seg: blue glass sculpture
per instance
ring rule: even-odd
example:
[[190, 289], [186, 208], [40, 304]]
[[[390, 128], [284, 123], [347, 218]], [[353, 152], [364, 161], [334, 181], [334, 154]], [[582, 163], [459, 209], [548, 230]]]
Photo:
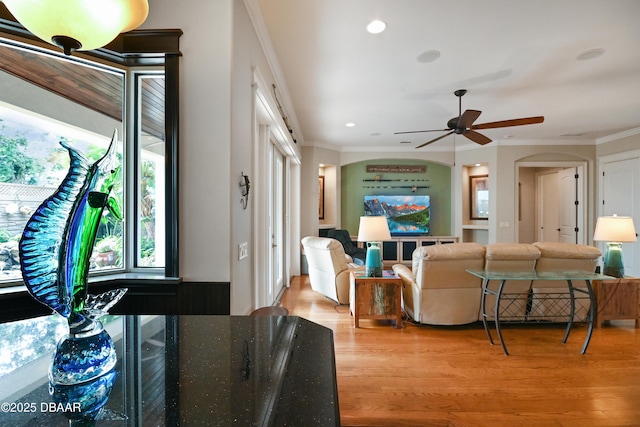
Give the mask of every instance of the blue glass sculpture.
[[[59, 398], [65, 387], [83, 386], [90, 391], [94, 388], [89, 384], [103, 384], [94, 389], [103, 391], [103, 386], [113, 369], [117, 360], [113, 341], [99, 320], [125, 293], [127, 289], [120, 289], [93, 296], [88, 294], [88, 278], [90, 259], [103, 210], [107, 208], [115, 218], [122, 219], [121, 211], [116, 199], [110, 196], [119, 168], [117, 156], [117, 131], [115, 131], [109, 147], [105, 155], [93, 164], [63, 140], [60, 144], [67, 149], [71, 160], [69, 170], [58, 189], [38, 207], [26, 225], [19, 246], [22, 275], [26, 288], [35, 299], [67, 319], [70, 333], [60, 340], [51, 364], [49, 374], [52, 396]], [[95, 399], [103, 404], [107, 399]], [[95, 409], [95, 403], [87, 406]]]
[[[95, 379], [79, 384], [69, 385], [51, 384], [50, 390], [54, 403], [63, 408], [71, 408], [65, 414], [71, 421], [71, 425], [75, 427], [86, 426], [95, 426], [95, 419], [100, 418], [102, 410], [108, 399], [116, 378], [116, 372], [114, 368]], [[123, 419], [122, 415], [116, 418]]]

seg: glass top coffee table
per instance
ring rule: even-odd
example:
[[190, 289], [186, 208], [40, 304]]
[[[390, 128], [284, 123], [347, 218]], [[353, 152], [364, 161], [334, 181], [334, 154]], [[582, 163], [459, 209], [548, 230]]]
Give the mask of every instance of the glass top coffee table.
[[[583, 298], [589, 299], [589, 310], [587, 319], [588, 325], [588, 331], [580, 354], [586, 353], [592, 333], [596, 309], [596, 303], [591, 282], [595, 280], [606, 280], [612, 278], [605, 275], [579, 270], [549, 271], [541, 272], [530, 271], [510, 272], [475, 270], [466, 270], [471, 274], [481, 278], [483, 282], [482, 289], [482, 298], [481, 302], [483, 326], [491, 344], [494, 344], [487, 320], [488, 316], [493, 314], [496, 331], [505, 355], [509, 354], [501, 332], [500, 323], [500, 304], [501, 300], [511, 300], [517, 296], [504, 285], [509, 281], [567, 281], [568, 292], [548, 293], [543, 298], [552, 299], [556, 301], [568, 299], [570, 310], [567, 320], [567, 325], [562, 343], [566, 343], [570, 333], [575, 313], [575, 307], [576, 293], [584, 294]], [[487, 313], [486, 306], [486, 295], [493, 295], [497, 298], [493, 313]], [[573, 281], [584, 281], [586, 285], [586, 290], [574, 286]], [[490, 281], [498, 281], [499, 285], [496, 291], [489, 288]]]

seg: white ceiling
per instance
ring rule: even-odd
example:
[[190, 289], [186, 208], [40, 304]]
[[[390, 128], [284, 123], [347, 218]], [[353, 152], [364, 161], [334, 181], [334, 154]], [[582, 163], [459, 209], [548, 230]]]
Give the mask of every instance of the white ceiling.
[[[345, 150], [386, 149], [406, 150], [444, 133], [424, 133], [409, 135], [393, 135], [398, 131], [444, 129], [449, 119], [458, 116], [458, 100], [452, 93], [457, 89], [469, 90], [462, 100], [462, 108], [483, 111], [475, 124], [516, 118], [543, 115], [546, 120], [541, 124], [480, 131], [496, 141], [545, 140], [562, 141], [591, 140], [640, 127], [640, 0], [325, 0], [258, 0], [271, 46], [279, 64], [280, 91], [297, 140], [305, 145], [335, 146]], [[381, 19], [388, 25], [383, 33], [375, 35], [366, 32], [365, 27], [372, 19]], [[441, 53], [436, 61], [421, 64], [417, 59], [420, 54], [431, 49]], [[604, 55], [590, 60], [577, 60], [579, 54], [592, 49], [605, 49]], [[433, 149], [452, 146], [453, 135], [424, 148]], [[469, 142], [465, 137], [456, 136], [456, 144]], [[346, 128], [346, 122], [356, 123], [354, 128]]]

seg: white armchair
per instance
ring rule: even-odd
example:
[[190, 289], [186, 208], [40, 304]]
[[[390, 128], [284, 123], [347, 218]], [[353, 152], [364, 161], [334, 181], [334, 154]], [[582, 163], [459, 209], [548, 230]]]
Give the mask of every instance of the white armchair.
[[479, 319], [482, 280], [468, 273], [467, 269], [483, 270], [485, 258], [485, 247], [477, 243], [453, 243], [451, 244], [437, 245], [420, 247], [412, 253], [412, 270], [402, 264], [393, 265], [393, 269], [403, 280], [403, 291], [404, 309], [411, 318], [420, 323], [439, 325], [456, 325], [474, 322]]
[[355, 270], [362, 270], [363, 268], [358, 266], [352, 267], [349, 264], [353, 262], [352, 258], [344, 252], [342, 244], [337, 240], [330, 238], [308, 236], [301, 239], [308, 265], [310, 283], [313, 290], [320, 293], [341, 304], [349, 304], [350, 271]]

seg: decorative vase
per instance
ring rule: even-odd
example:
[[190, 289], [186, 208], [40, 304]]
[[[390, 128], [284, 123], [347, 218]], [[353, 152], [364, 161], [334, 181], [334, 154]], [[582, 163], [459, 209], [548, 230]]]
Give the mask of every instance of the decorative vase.
[[96, 419], [100, 418], [103, 408], [107, 402], [117, 376], [115, 368], [98, 377], [85, 383], [69, 385], [54, 384], [50, 383], [50, 392], [53, 401], [57, 408], [62, 408], [66, 417], [70, 420], [70, 425], [74, 427], [86, 427], [95, 425]]
[[366, 276], [371, 277], [382, 277], [382, 261], [380, 243], [378, 242], [367, 242], [367, 250], [365, 266], [365, 272]]
[[117, 357], [113, 340], [105, 329], [100, 321], [92, 321], [80, 325], [80, 330], [73, 329], [58, 342], [49, 370], [49, 392], [58, 408], [71, 420], [73, 426], [92, 426], [107, 401], [116, 377], [115, 365], [117, 361]]
[[95, 321], [93, 327], [88, 331], [77, 334], [71, 333], [63, 337], [58, 343], [50, 368], [49, 375], [50, 383], [58, 385], [74, 385], [88, 382], [100, 377], [113, 369], [117, 361], [117, 357], [114, 344], [112, 339], [99, 321]]
[[604, 258], [604, 265], [603, 272], [605, 275], [612, 276], [618, 278], [624, 277], [624, 266], [622, 250], [622, 243], [616, 242], [608, 242], [607, 245]]

